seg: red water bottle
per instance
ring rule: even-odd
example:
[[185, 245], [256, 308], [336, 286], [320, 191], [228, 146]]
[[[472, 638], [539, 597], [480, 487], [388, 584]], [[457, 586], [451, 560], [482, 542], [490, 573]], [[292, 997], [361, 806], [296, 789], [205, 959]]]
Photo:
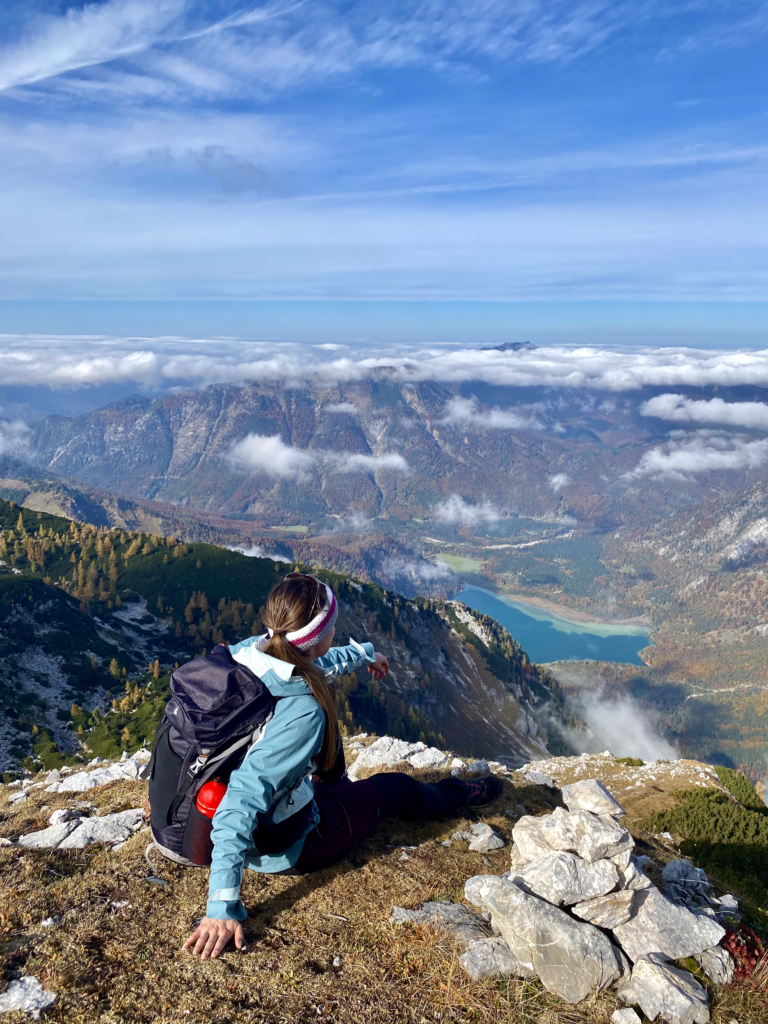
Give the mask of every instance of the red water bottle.
[[218, 778], [214, 778], [203, 785], [198, 793], [196, 801], [196, 806], [199, 812], [207, 818], [212, 819], [227, 790], [227, 784], [223, 782]]

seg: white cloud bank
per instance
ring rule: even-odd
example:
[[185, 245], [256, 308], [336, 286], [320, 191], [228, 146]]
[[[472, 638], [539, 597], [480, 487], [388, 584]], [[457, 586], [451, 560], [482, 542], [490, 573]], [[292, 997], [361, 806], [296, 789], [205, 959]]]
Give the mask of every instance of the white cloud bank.
[[[451, 346], [379, 346], [374, 356], [370, 348], [346, 349], [343, 354], [311, 345], [219, 339], [136, 338], [0, 335], [0, 378], [4, 386], [43, 386], [65, 389], [117, 383], [164, 389], [174, 385], [196, 386], [253, 380], [293, 384], [316, 381], [320, 384], [343, 384], [382, 376], [396, 383], [431, 381], [453, 384], [472, 381], [519, 387], [539, 386], [629, 392], [648, 386], [768, 385], [768, 350], [706, 350], [687, 348], [610, 348], [557, 345], [515, 352]], [[456, 406], [461, 415], [487, 417], [516, 415], [500, 409], [481, 414], [473, 405]]]
[[447, 403], [444, 412], [442, 423], [459, 427], [504, 430], [538, 430], [543, 429], [543, 425], [534, 419], [523, 416], [516, 412], [495, 407], [486, 411], [480, 411], [476, 397], [468, 398], [456, 397]]
[[642, 416], [653, 417], [683, 423], [717, 423], [725, 425], [761, 429], [768, 429], [768, 404], [757, 402], [737, 402], [729, 403], [720, 398], [705, 400], [692, 399], [679, 394], [664, 394], [655, 397], [646, 402], [639, 408]]
[[624, 478], [635, 479], [646, 477], [675, 479], [683, 481], [695, 475], [715, 471], [757, 469], [768, 460], [768, 440], [750, 441], [739, 438], [718, 436], [705, 431], [701, 431], [691, 435], [675, 438], [668, 443], [646, 452], [635, 469], [625, 474]]
[[464, 525], [475, 525], [481, 522], [492, 522], [501, 518], [501, 511], [487, 500], [476, 504], [469, 503], [458, 494], [453, 494], [449, 498], [435, 506], [432, 511], [434, 518], [439, 521]]
[[408, 472], [407, 461], [398, 453], [386, 453], [378, 456], [354, 453], [339, 453], [323, 450], [302, 450], [285, 444], [279, 435], [265, 436], [250, 433], [232, 446], [227, 456], [228, 460], [241, 469], [283, 479], [302, 479], [313, 467], [322, 465], [336, 472], [349, 473], [362, 471], [373, 472], [385, 469]]

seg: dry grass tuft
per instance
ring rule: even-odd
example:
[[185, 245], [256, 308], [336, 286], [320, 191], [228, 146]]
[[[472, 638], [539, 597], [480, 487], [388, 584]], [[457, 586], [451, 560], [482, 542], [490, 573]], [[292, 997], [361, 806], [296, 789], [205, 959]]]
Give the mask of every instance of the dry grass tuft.
[[[457, 965], [458, 950], [444, 937], [425, 928], [394, 928], [387, 922], [394, 904], [413, 908], [425, 900], [462, 899], [465, 879], [476, 873], [501, 873], [507, 868], [509, 848], [489, 853], [490, 867], [461, 841], [446, 847], [438, 845], [475, 818], [416, 824], [389, 820], [346, 862], [305, 877], [271, 877], [247, 872], [242, 895], [249, 912], [246, 953], [228, 952], [217, 961], [201, 962], [179, 948], [206, 906], [207, 871], [160, 863], [156, 871], [168, 884], [161, 887], [148, 882], [144, 850], [149, 835], [138, 834], [116, 853], [98, 849], [64, 852], [1, 848], [0, 928], [4, 984], [17, 974], [32, 974], [59, 997], [45, 1020], [70, 1024], [301, 1024], [323, 1020], [340, 1024], [464, 1022], [468, 1024], [607, 1024], [617, 1004], [612, 993], [572, 1008], [544, 991], [539, 984], [512, 979], [475, 983]], [[0, 835], [11, 837], [46, 826], [53, 809], [86, 798], [105, 812], [144, 804], [145, 784], [122, 781], [84, 795], [34, 793], [21, 806], [0, 808]], [[535, 814], [552, 809], [551, 792], [536, 786], [514, 787], [507, 781], [503, 797], [480, 815], [509, 840], [519, 803]], [[756, 986], [729, 989], [716, 995], [715, 1022], [765, 1023], [764, 991]], [[61, 916], [56, 928], [41, 930], [43, 918]], [[417, 844], [404, 862], [399, 846]], [[6, 1016], [9, 1024], [28, 1020], [20, 1013]], [[442, 777], [435, 772], [419, 774], [426, 779]]]

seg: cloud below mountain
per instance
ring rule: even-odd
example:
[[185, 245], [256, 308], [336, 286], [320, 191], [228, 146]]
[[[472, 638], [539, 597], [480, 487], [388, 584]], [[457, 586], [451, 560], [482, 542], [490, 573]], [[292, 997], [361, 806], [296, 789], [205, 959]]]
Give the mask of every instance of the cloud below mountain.
[[548, 487], [555, 493], [562, 491], [564, 487], [568, 485], [571, 481], [569, 476], [564, 473], [560, 473], [550, 476], [548, 482]]
[[330, 403], [322, 407], [324, 412], [332, 414], [338, 414], [359, 415], [359, 410], [355, 405], [349, 402], [342, 402], [338, 403]]
[[542, 430], [544, 425], [533, 419], [529, 418], [509, 409], [505, 410], [495, 407], [489, 410], [481, 410], [475, 397], [468, 399], [457, 397], [447, 403], [444, 412], [443, 418], [441, 422], [458, 427], [485, 429], [510, 430]]
[[25, 436], [29, 433], [29, 429], [22, 421], [18, 420], [11, 421], [7, 420], [0, 420], [0, 455], [8, 454], [18, 452], [22, 446]]
[[641, 405], [640, 412], [643, 416], [652, 417], [683, 423], [717, 423], [725, 425], [768, 429], [768, 404], [757, 402], [727, 402], [720, 398], [705, 400], [692, 399], [680, 394], [665, 394], [654, 397]]
[[654, 448], [644, 454], [636, 467], [624, 475], [625, 479], [654, 478], [668, 478], [683, 481], [697, 474], [718, 471], [755, 469], [763, 465], [768, 457], [768, 440], [748, 441], [742, 438], [724, 437], [705, 431], [698, 431], [693, 434], [673, 439], [668, 444]]
[[385, 453], [381, 455], [371, 455], [359, 453], [340, 453], [324, 450], [303, 450], [285, 444], [279, 435], [265, 436], [249, 433], [246, 437], [232, 445], [227, 456], [230, 462], [242, 469], [284, 479], [301, 479], [311, 468], [323, 465], [334, 472], [349, 473], [364, 471], [392, 470], [408, 472], [407, 460], [397, 453]]
[[297, 479], [312, 467], [315, 460], [311, 454], [287, 445], [283, 442], [279, 435], [269, 436], [262, 436], [251, 433], [231, 447], [229, 454], [229, 460], [241, 468], [253, 472], [260, 472], [267, 475], [287, 479]]
[[501, 516], [501, 511], [487, 500], [473, 505], [457, 494], [453, 494], [449, 498], [435, 506], [432, 511], [435, 519], [442, 522], [455, 523], [466, 525], [475, 525], [481, 522], [490, 522], [498, 520]]
[[575, 701], [576, 708], [586, 724], [587, 733], [569, 731], [569, 737], [578, 749], [590, 752], [597, 752], [608, 749], [617, 757], [626, 756], [640, 757], [646, 760], [666, 759], [671, 760], [679, 758], [679, 753], [661, 734], [659, 725], [639, 703], [630, 697], [611, 698], [601, 693], [584, 695]]

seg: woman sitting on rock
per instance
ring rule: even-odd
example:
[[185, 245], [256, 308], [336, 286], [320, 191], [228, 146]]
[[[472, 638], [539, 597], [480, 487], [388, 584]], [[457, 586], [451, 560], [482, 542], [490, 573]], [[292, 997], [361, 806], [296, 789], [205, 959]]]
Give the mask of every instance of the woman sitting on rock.
[[[274, 714], [241, 765], [230, 777], [228, 789], [213, 818], [213, 852], [207, 914], [183, 946], [204, 959], [218, 956], [233, 936], [238, 949], [244, 944], [242, 921], [248, 916], [239, 896], [244, 867], [267, 873], [302, 873], [319, 869], [348, 854], [368, 836], [382, 819], [392, 816], [419, 820], [451, 816], [464, 808], [489, 804], [501, 794], [503, 784], [493, 777], [468, 782], [451, 777], [434, 784], [422, 783], [403, 773], [383, 773], [352, 783], [346, 775], [334, 694], [328, 679], [366, 666], [375, 679], [383, 679], [388, 673], [388, 660], [368, 643], [332, 648], [338, 605], [332, 589], [311, 575], [291, 573], [268, 595], [264, 618], [269, 635], [251, 638], [229, 648], [232, 656], [261, 678], [276, 699]], [[259, 824], [259, 818], [271, 822], [268, 828]]]

